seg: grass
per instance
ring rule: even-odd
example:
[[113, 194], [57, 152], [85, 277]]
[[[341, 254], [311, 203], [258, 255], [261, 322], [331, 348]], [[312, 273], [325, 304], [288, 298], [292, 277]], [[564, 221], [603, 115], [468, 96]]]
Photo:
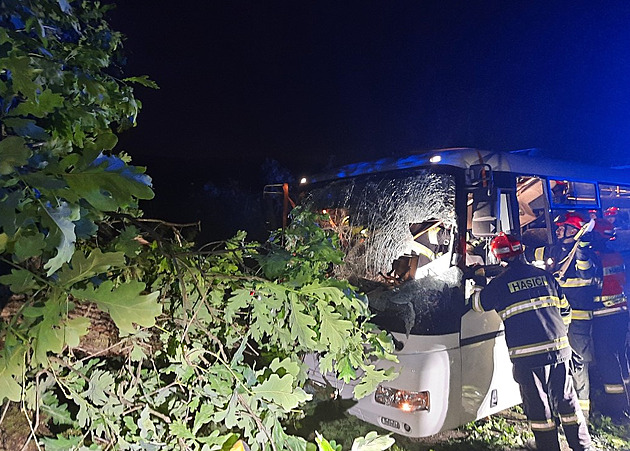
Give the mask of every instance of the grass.
[[598, 449], [605, 451], [630, 451], [630, 423], [623, 425], [617, 425], [611, 421], [610, 417], [594, 415], [591, 421], [590, 429], [593, 440]]
[[[415, 439], [393, 434], [396, 444], [390, 449], [397, 451], [505, 451], [522, 450], [525, 443], [533, 437], [521, 408], [517, 406], [500, 413], [465, 425], [453, 431], [447, 431], [430, 437]], [[334, 440], [346, 450], [351, 450], [353, 438], [366, 435], [369, 431], [374, 430], [381, 434], [388, 434], [389, 432], [360, 420], [343, 412], [343, 404], [326, 404], [320, 412], [314, 412], [300, 430], [316, 430], [329, 440]], [[615, 424], [607, 417], [594, 414], [589, 428], [595, 445], [600, 451], [630, 451], [630, 424], [621, 426]]]

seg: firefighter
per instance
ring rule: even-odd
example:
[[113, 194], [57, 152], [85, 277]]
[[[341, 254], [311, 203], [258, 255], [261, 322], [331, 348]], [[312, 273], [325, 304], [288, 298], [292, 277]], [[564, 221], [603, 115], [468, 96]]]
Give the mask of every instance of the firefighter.
[[613, 225], [616, 230], [626, 230], [628, 227], [628, 218], [627, 213], [616, 206], [611, 206], [606, 209], [603, 214], [604, 218]]
[[503, 321], [510, 358], [513, 364], [513, 375], [520, 388], [524, 410], [534, 434], [537, 450], [560, 451], [560, 447], [555, 413], [559, 416], [568, 443], [572, 450], [592, 450], [590, 435], [571, 378], [570, 364], [572, 352], [567, 335], [567, 325], [570, 320], [570, 307], [557, 282], [551, 274], [544, 270], [527, 264], [522, 256], [523, 250], [519, 240], [502, 232], [491, 241], [491, 251], [500, 260], [507, 263], [506, 269], [490, 281], [485, 288], [478, 287], [473, 294], [472, 309], [479, 312], [496, 310]]
[[590, 244], [593, 235], [592, 230], [595, 224], [593, 220], [587, 224], [575, 213], [570, 212], [563, 218], [558, 218], [556, 222], [556, 235], [558, 243], [537, 248], [534, 253], [535, 261], [544, 262], [544, 268], [553, 273], [561, 287], [572, 309], [572, 319], [568, 334], [570, 343], [573, 349], [582, 358], [582, 364], [575, 368], [572, 374], [581, 408], [586, 418], [590, 416], [590, 391], [589, 366], [594, 358], [594, 351], [591, 333], [593, 313], [595, 308], [594, 297], [598, 295], [600, 290], [601, 275], [597, 257]]
[[410, 224], [410, 231], [413, 236], [413, 242], [410, 244], [411, 250], [419, 255], [418, 267], [423, 266], [441, 256], [447, 251], [450, 240], [450, 235], [447, 228], [442, 221], [435, 219], [431, 219], [420, 223], [414, 223]]
[[611, 206], [604, 211], [604, 217], [610, 224], [615, 225], [615, 223], [617, 219], [619, 211], [619, 208], [615, 206]]
[[593, 322], [592, 335], [597, 366], [603, 384], [604, 392], [603, 402], [600, 408], [601, 413], [610, 417], [616, 422], [624, 422], [628, 420], [629, 399], [626, 385], [629, 371], [625, 348], [625, 343], [629, 320], [626, 295], [623, 288], [626, 283], [625, 267], [622, 255], [610, 248], [608, 244], [614, 237], [615, 228], [611, 223], [605, 220], [597, 220], [594, 229], [595, 233], [594, 248], [601, 262], [603, 277], [601, 293], [595, 297], [596, 308], [593, 312]]

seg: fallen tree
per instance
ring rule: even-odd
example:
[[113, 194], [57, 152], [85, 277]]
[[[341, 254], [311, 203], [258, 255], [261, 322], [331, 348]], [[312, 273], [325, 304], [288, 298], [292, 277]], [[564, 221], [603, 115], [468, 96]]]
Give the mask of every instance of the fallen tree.
[[[145, 77], [123, 78], [116, 64], [122, 37], [104, 20], [108, 7], [97, 2], [29, 1], [0, 1], [0, 87], [2, 126], [0, 145], [0, 258], [6, 273], [0, 277], [0, 284], [10, 289], [0, 326], [0, 446], [48, 449], [228, 449], [243, 442], [253, 449], [308, 449], [306, 439], [285, 433], [285, 421], [299, 415], [311, 396], [304, 391], [305, 369], [300, 356], [317, 350], [322, 357], [321, 365], [345, 380], [360, 379], [354, 394], [359, 397], [371, 392], [377, 383], [394, 376], [369, 364], [370, 357], [392, 358], [389, 338], [372, 330], [367, 307], [349, 283], [329, 277], [329, 265], [342, 263], [337, 239], [320, 228], [312, 214], [296, 211], [289, 229], [273, 233], [266, 244], [248, 243], [243, 232], [226, 242], [197, 247], [183, 238], [181, 226], [144, 218], [137, 201], [152, 199], [151, 180], [124, 152], [115, 150], [117, 133], [135, 124], [140, 104], [134, 97], [132, 84], [155, 85]], [[393, 439], [371, 434], [357, 440], [355, 449], [386, 449]], [[324, 437], [316, 438], [320, 449], [332, 449]]]

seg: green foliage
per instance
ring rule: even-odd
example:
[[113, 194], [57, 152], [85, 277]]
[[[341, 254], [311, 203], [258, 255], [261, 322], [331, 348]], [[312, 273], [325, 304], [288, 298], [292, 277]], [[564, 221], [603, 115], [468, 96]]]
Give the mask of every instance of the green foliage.
[[[469, 451], [474, 450], [485, 451], [494, 450], [498, 451], [523, 450], [523, 443], [533, 439], [533, 435], [520, 405], [483, 419], [473, 422], [452, 431], [445, 431], [430, 437], [414, 439], [396, 435], [396, 443], [390, 449], [394, 451]], [[347, 449], [352, 446], [351, 438], [368, 434], [372, 426], [342, 411], [334, 403], [326, 406], [325, 413], [317, 416], [320, 421], [315, 427], [328, 441]], [[592, 413], [589, 429], [595, 448], [602, 451], [630, 450], [630, 424], [616, 425], [607, 417]], [[566, 439], [561, 437], [562, 448], [566, 449]], [[377, 433], [386, 434], [385, 430], [376, 427]], [[338, 410], [332, 416], [330, 410]]]
[[[119, 73], [120, 34], [110, 29], [104, 17], [110, 6], [87, 0], [0, 0], [0, 260], [12, 269], [0, 279], [18, 298], [8, 322], [0, 322], [0, 403], [21, 402], [35, 430], [32, 438], [46, 449], [158, 449], [227, 450], [245, 441], [253, 451], [268, 449], [307, 450], [306, 440], [286, 433], [284, 422], [299, 415], [311, 396], [302, 389], [307, 375], [302, 359], [306, 353], [319, 352], [323, 367], [347, 381], [362, 375], [355, 393], [360, 397], [393, 375], [366, 363], [375, 358], [393, 358], [391, 342], [371, 329], [367, 305], [347, 282], [329, 278], [330, 265], [342, 262], [337, 240], [318, 226], [318, 216], [296, 210], [290, 228], [274, 233], [266, 244], [246, 243], [244, 232], [213, 249], [195, 252], [177, 227], [143, 219], [137, 201], [153, 197], [149, 177], [122, 152], [116, 151], [116, 133], [134, 125], [141, 104], [134, 98], [131, 83], [156, 88], [146, 76], [122, 78]], [[392, 440], [370, 434], [356, 441], [355, 450], [386, 449]]]
[[92, 287], [82, 290], [73, 290], [72, 294], [75, 299], [79, 299], [89, 302], [95, 302], [97, 306], [108, 313], [122, 334], [132, 334], [135, 330], [134, 323], [148, 328], [154, 326], [156, 317], [161, 313], [161, 306], [157, 301], [160, 292], [155, 291], [147, 295], [140, 294], [145, 290], [145, 283], [134, 281], [128, 281], [115, 286], [113, 281], [109, 280], [102, 283], [97, 287]]
[[394, 444], [395, 440], [389, 435], [385, 436], [379, 436], [375, 431], [371, 431], [364, 437], [360, 437], [355, 440], [352, 447], [352, 451], [377, 451], [389, 448]]
[[[351, 448], [352, 451], [378, 451], [390, 448], [394, 444], [395, 440], [389, 435], [381, 436], [372, 430], [364, 437], [357, 437], [354, 441]], [[333, 440], [328, 441], [320, 434], [316, 432], [316, 441], [319, 451], [342, 451], [342, 445], [337, 443]]]
[[509, 449], [522, 448], [527, 441], [533, 437], [532, 433], [527, 429], [523, 429], [521, 423], [506, 419], [505, 416], [495, 415], [485, 419], [469, 423], [463, 428], [469, 432], [467, 440], [475, 443], [477, 448], [490, 449]]
[[590, 429], [594, 444], [601, 450], [615, 450], [630, 449], [630, 425], [627, 421], [625, 424], [615, 424], [610, 417], [595, 414], [591, 416], [591, 425]]
[[110, 75], [116, 71], [115, 59], [121, 40], [120, 34], [110, 30], [103, 16], [108, 7], [92, 2], [75, 2], [67, 8], [61, 7], [65, 2], [43, 1], [6, 1], [1, 2], [0, 21], [0, 94], [2, 130], [0, 145], [0, 211], [4, 248], [19, 262], [32, 257], [41, 257], [45, 262], [46, 276], [50, 277], [73, 257], [76, 239], [94, 236], [97, 222], [108, 212], [135, 208], [138, 199], [151, 199], [150, 178], [143, 174], [144, 169], [128, 165], [126, 156], [107, 156], [118, 140], [111, 129], [120, 130], [134, 125], [139, 107], [129, 83]]
[[92, 2], [18, 1], [4, 0], [0, 4], [0, 117], [2, 124], [0, 147], [0, 247], [3, 260], [14, 267], [10, 273], [0, 278], [14, 293], [26, 295], [26, 301], [9, 324], [0, 329], [4, 344], [0, 358], [2, 395], [14, 400], [20, 397], [15, 385], [22, 374], [21, 365], [26, 363], [28, 368], [47, 367], [49, 354], [58, 354], [68, 347], [76, 347], [89, 328], [89, 319], [72, 316], [77, 303], [96, 302], [96, 306], [111, 314], [124, 333], [134, 332], [134, 325], [152, 325], [162, 309], [156, 301], [158, 293], [141, 293], [146, 285], [133, 279], [127, 268], [134, 255], [99, 250], [98, 231], [116, 212], [137, 215], [137, 199], [150, 199], [153, 195], [143, 169], [128, 165], [126, 155], [109, 154], [118, 139], [113, 132], [133, 125], [139, 106], [128, 83], [114, 77], [116, 53], [121, 41], [120, 35], [110, 29], [103, 15], [109, 7]]
[[[120, 332], [129, 334], [119, 345], [129, 351], [117, 357], [115, 366], [109, 359], [63, 351], [72, 333], [78, 338], [85, 323], [64, 317], [66, 305], [61, 295], [41, 306], [29, 305], [22, 310], [23, 318], [46, 318], [31, 328], [35, 350], [33, 357], [45, 370], [36, 383], [21, 384], [14, 376], [20, 373], [17, 366], [5, 380], [17, 386], [17, 399], [23, 386], [30, 400], [41, 399], [43, 404], [30, 406], [50, 416], [50, 421], [68, 431], [61, 437], [46, 437], [46, 446], [59, 447], [81, 435], [81, 446], [104, 446], [115, 443], [119, 449], [133, 449], [133, 444], [174, 449], [221, 449], [234, 437], [242, 437], [252, 449], [306, 449], [306, 440], [286, 434], [283, 423], [300, 415], [302, 406], [312, 398], [301, 387], [305, 380], [304, 353], [320, 351], [334, 372], [341, 373], [348, 365], [357, 374], [361, 368], [366, 375], [362, 385], [377, 383], [390, 375], [374, 371], [366, 362], [373, 356], [391, 357], [371, 330], [363, 326], [367, 309], [349, 284], [327, 278], [324, 271], [313, 272], [302, 288], [285, 276], [283, 282], [257, 277], [260, 267], [253, 262], [273, 258], [274, 248], [234, 241], [203, 256], [164, 240], [141, 250], [137, 271], [153, 282], [149, 290], [159, 289], [170, 315], [159, 317], [159, 329], [135, 331], [130, 321], [150, 328], [159, 311], [152, 311], [157, 301], [153, 296], [141, 295], [143, 282], [118, 281], [117, 292], [112, 280], [70, 291], [73, 302], [92, 301], [110, 313]], [[94, 250], [87, 256], [77, 256], [61, 270], [56, 288], [80, 285], [97, 272], [119, 268], [123, 254]], [[391, 447], [392, 440], [371, 434], [357, 440], [354, 450], [373, 450]], [[303, 234], [311, 227], [318, 227], [312, 215], [302, 211], [287, 233]], [[291, 321], [293, 311], [307, 312], [312, 321]], [[347, 340], [332, 340], [327, 334], [349, 333]], [[161, 259], [165, 250], [169, 252], [166, 265], [152, 264]], [[312, 345], [303, 342], [300, 334], [309, 335]], [[364, 346], [373, 341], [381, 344], [376, 349]]]

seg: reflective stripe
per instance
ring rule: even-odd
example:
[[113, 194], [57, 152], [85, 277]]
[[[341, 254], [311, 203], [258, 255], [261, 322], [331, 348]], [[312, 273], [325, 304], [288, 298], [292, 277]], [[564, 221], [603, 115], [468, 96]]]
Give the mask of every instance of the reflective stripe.
[[473, 287], [472, 304], [472, 309], [477, 312], [481, 313], [484, 312], [483, 306], [481, 304], [480, 297], [480, 293], [482, 289], [482, 287], [476, 286]]
[[581, 417], [583, 418], [583, 414], [581, 411], [578, 413], [576, 413], [568, 415], [560, 415], [560, 419], [562, 424], [564, 425], [568, 425], [577, 424], [581, 420], [580, 416]]
[[587, 413], [590, 409], [590, 400], [585, 400], [579, 399], [578, 402], [580, 407], [582, 411], [587, 411]]
[[567, 336], [563, 336], [563, 337], [550, 341], [517, 347], [509, 348], [509, 353], [510, 357], [515, 358], [523, 357], [553, 351], [560, 350], [569, 347], [569, 344]]
[[593, 312], [593, 316], [596, 317], [606, 316], [619, 313], [628, 311], [627, 306], [618, 306], [620, 307], [606, 308], [597, 310]]
[[562, 315], [563, 324], [566, 325], [570, 325], [572, 321], [572, 319], [570, 315], [564, 315], [563, 317]]
[[561, 301], [557, 296], [544, 296], [542, 297], [535, 298], [510, 305], [509, 307], [499, 312], [499, 314], [503, 321], [517, 314], [525, 312], [543, 308], [559, 306]]
[[576, 263], [576, 268], [579, 270], [587, 270], [591, 268], [592, 266], [592, 264], [590, 260], [577, 260]]
[[561, 287], [576, 287], [589, 286], [594, 284], [594, 282], [592, 278], [591, 279], [573, 278], [568, 278], [564, 280], [562, 279], [557, 279]]
[[605, 393], [612, 394], [621, 394], [625, 393], [624, 386], [620, 384], [604, 384]]
[[426, 257], [431, 260], [435, 260], [436, 256], [434, 252], [429, 248], [423, 244], [415, 241], [411, 244], [412, 249], [416, 251], [420, 254]]
[[597, 296], [594, 298], [596, 302], [605, 302], [610, 300], [621, 299], [625, 299], [625, 295], [622, 293], [618, 294], [617, 294], [602, 296]]
[[558, 306], [561, 308], [567, 308], [569, 307], [569, 303], [565, 295], [563, 295], [562, 298], [560, 298]]
[[534, 254], [536, 260], [540, 260], [542, 261], [544, 256], [544, 252], [545, 248], [544, 247], [540, 247], [535, 249]]
[[572, 320], [588, 320], [592, 319], [593, 315], [593, 311], [581, 310], [572, 310], [571, 316]]
[[625, 294], [621, 293], [621, 294], [610, 295], [604, 296], [598, 296], [594, 297], [594, 301], [603, 303], [604, 306], [611, 306], [622, 303], [627, 302], [627, 298], [626, 298]]
[[603, 275], [606, 276], [625, 272], [625, 267], [622, 265], [619, 265], [615, 266], [603, 267]]
[[530, 428], [534, 431], [549, 431], [554, 430], [557, 428], [555, 422], [550, 419], [546, 419], [548, 420], [538, 421], [530, 421]]

